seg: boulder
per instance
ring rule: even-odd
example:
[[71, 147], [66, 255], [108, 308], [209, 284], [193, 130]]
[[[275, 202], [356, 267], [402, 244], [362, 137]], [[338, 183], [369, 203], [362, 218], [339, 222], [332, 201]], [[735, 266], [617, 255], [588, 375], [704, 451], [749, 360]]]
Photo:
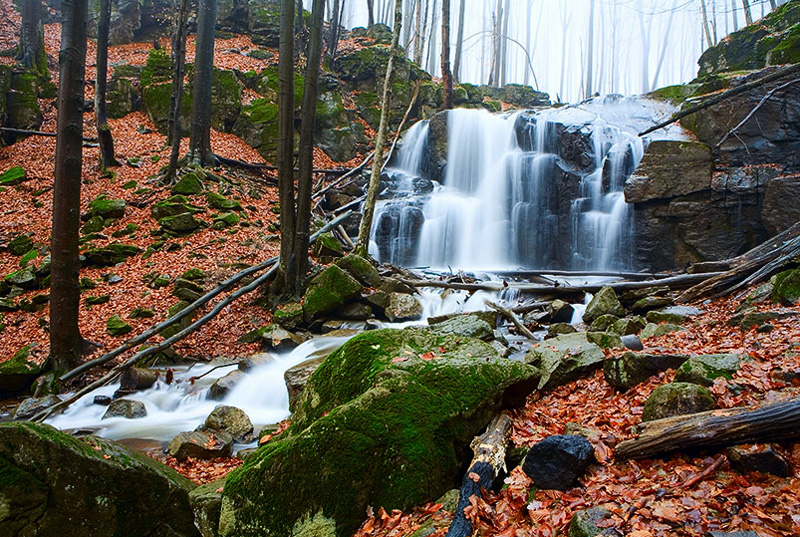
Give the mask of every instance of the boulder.
[[275, 323], [288, 330], [292, 330], [303, 322], [304, 314], [303, 306], [297, 302], [293, 302], [282, 305], [274, 311], [273, 316]]
[[648, 322], [656, 324], [667, 323], [678, 325], [685, 323], [692, 317], [703, 313], [702, 309], [686, 306], [673, 306], [659, 310], [648, 312], [646, 316]]
[[643, 407], [642, 421], [650, 421], [674, 416], [697, 413], [714, 409], [716, 404], [713, 394], [705, 387], [689, 383], [669, 383], [661, 386], [652, 392]]
[[159, 201], [154, 204], [151, 209], [151, 217], [157, 220], [172, 216], [176, 216], [185, 213], [196, 214], [202, 210], [189, 204], [189, 199], [182, 195], [173, 195], [165, 200]]
[[215, 400], [222, 400], [235, 386], [242, 378], [244, 374], [242, 371], [236, 370], [216, 380], [209, 389], [209, 398]]
[[260, 353], [241, 359], [238, 363], [238, 371], [247, 372], [255, 368], [274, 363], [275, 359], [272, 355], [265, 353]]
[[644, 156], [634, 174], [627, 179], [624, 190], [627, 203], [640, 203], [665, 198], [671, 198], [711, 189], [711, 182], [713, 166], [711, 149], [705, 144], [699, 142], [656, 140], [649, 144]]
[[800, 220], [800, 206], [786, 201], [800, 198], [800, 175], [788, 175], [774, 178], [767, 184], [763, 202], [763, 206], [761, 215], [765, 224], [769, 227], [773, 234], [783, 232]]
[[614, 324], [621, 319], [615, 315], [606, 314], [600, 316], [593, 321], [590, 326], [589, 330], [596, 332], [609, 330]]
[[778, 303], [784, 306], [792, 306], [796, 304], [800, 301], [800, 269], [795, 269], [780, 273], [773, 278], [772, 283], [773, 283], [772, 298], [773, 302]]
[[237, 213], [233, 212], [225, 212], [218, 215], [214, 217], [213, 222], [213, 228], [217, 230], [225, 229], [236, 225], [241, 222], [241, 218]]
[[20, 166], [14, 166], [0, 175], [0, 187], [9, 187], [18, 185], [28, 180], [26, 170]]
[[674, 382], [683, 382], [696, 384], [709, 387], [713, 385], [715, 379], [721, 377], [730, 380], [735, 373], [740, 369], [742, 361], [750, 359], [746, 355], [736, 354], [719, 354], [715, 355], [704, 355], [694, 356], [690, 358], [679, 367], [674, 378]]
[[33, 241], [28, 234], [20, 234], [9, 242], [6, 247], [10, 253], [16, 256], [22, 256], [33, 249], [34, 245]]
[[567, 533], [568, 537], [595, 537], [606, 534], [611, 535], [613, 530], [603, 530], [597, 526], [598, 523], [611, 516], [611, 513], [602, 507], [597, 507], [589, 509], [576, 511], [570, 522]]
[[123, 262], [128, 258], [139, 254], [143, 251], [137, 246], [120, 243], [113, 243], [101, 248], [94, 248], [89, 250], [85, 255], [91, 263], [102, 266], [109, 266], [118, 264]]
[[393, 322], [402, 321], [407, 321], [420, 319], [423, 313], [423, 309], [422, 305], [417, 298], [410, 294], [402, 293], [391, 293], [389, 306], [385, 310], [385, 314], [388, 319]]
[[641, 339], [645, 339], [663, 336], [670, 333], [677, 332], [686, 330], [681, 326], [667, 323], [665, 324], [660, 324], [648, 323], [642, 330], [639, 335]]
[[154, 385], [158, 378], [159, 372], [155, 370], [135, 367], [129, 367], [124, 370], [120, 376], [120, 389], [131, 392], [149, 389]]
[[139, 419], [147, 416], [147, 412], [145, 404], [141, 402], [127, 399], [116, 399], [110, 403], [102, 419], [106, 419], [118, 417], [129, 419]]
[[554, 323], [556, 324], [551, 324], [548, 328], [546, 339], [551, 339], [561, 335], [572, 334], [578, 332], [577, 328], [570, 324], [566, 323]]
[[180, 461], [184, 461], [190, 457], [197, 459], [213, 459], [223, 457], [230, 457], [232, 453], [233, 439], [229, 434], [213, 431], [194, 431], [178, 433], [169, 443], [167, 450], [168, 454]]
[[133, 327], [122, 319], [119, 315], [114, 315], [107, 320], [107, 331], [110, 335], [115, 337], [125, 335], [133, 331]]
[[587, 375], [601, 366], [605, 357], [602, 349], [598, 344], [590, 342], [585, 331], [573, 334], [562, 335], [535, 345], [530, 349], [525, 357], [525, 362], [533, 366], [537, 371], [539, 377], [538, 390], [544, 390], [552, 389]]
[[334, 314], [336, 318], [347, 321], [365, 321], [373, 317], [373, 310], [371, 305], [358, 302], [352, 302], [342, 306], [335, 311]]
[[36, 378], [42, 373], [42, 367], [29, 359], [30, 355], [31, 345], [27, 345], [18, 350], [10, 359], [0, 363], [0, 396], [7, 397], [18, 395], [27, 391]]
[[664, 297], [649, 296], [641, 299], [636, 302], [631, 306], [631, 310], [635, 313], [640, 314], [644, 314], [655, 309], [660, 309], [674, 305], [674, 300], [670, 298]]
[[474, 339], [438, 336], [423, 327], [403, 330], [374, 330], [357, 335], [328, 357], [312, 376], [296, 405], [290, 429], [249, 456], [242, 467], [229, 474], [223, 494], [220, 535], [224, 537], [261, 534], [290, 535], [309, 528], [309, 523], [339, 537], [352, 535], [363, 521], [366, 505], [379, 505], [389, 510], [408, 508], [437, 498], [458, 484], [461, 471], [472, 455], [469, 444], [502, 406], [520, 403], [533, 387], [534, 373], [528, 365], [499, 358], [489, 345]]
[[642, 351], [644, 347], [642, 342], [638, 335], [628, 335], [620, 337], [621, 341], [624, 348], [634, 351]]
[[443, 322], [432, 325], [431, 329], [434, 333], [442, 335], [449, 335], [461, 337], [469, 337], [484, 340], [493, 339], [494, 335], [492, 328], [487, 322], [477, 316], [466, 314], [454, 316]]
[[14, 420], [28, 420], [41, 412], [61, 402], [61, 399], [56, 395], [50, 395], [42, 397], [30, 397], [25, 399], [19, 404], [15, 410], [13, 417]]
[[522, 469], [532, 480], [534, 485], [542, 489], [566, 491], [576, 483], [576, 479], [583, 473], [594, 458], [594, 449], [592, 445], [584, 436], [555, 435], [547, 438], [536, 444], [531, 448], [522, 465]]
[[365, 286], [374, 288], [378, 288], [381, 284], [381, 278], [376, 268], [366, 259], [355, 254], [350, 254], [336, 261], [336, 265], [340, 267]]
[[268, 47], [277, 48], [279, 44], [280, 36], [280, 3], [276, 0], [249, 0], [250, 26], [250, 36], [254, 43]]
[[574, 307], [568, 303], [557, 299], [550, 303], [547, 310], [549, 315], [549, 321], [552, 323], [570, 323], [574, 313]]
[[345, 254], [341, 243], [331, 232], [326, 232], [319, 236], [313, 246], [313, 256], [320, 259], [329, 259], [342, 257]]
[[98, 216], [104, 219], [121, 218], [125, 215], [126, 201], [123, 199], [113, 199], [109, 198], [104, 195], [100, 195], [89, 203], [89, 216]]
[[226, 211], [242, 211], [243, 208], [240, 202], [235, 200], [231, 200], [221, 195], [221, 194], [209, 191], [210, 192], [206, 192], [206, 198], [209, 206], [215, 209]]
[[234, 441], [240, 442], [247, 441], [253, 432], [253, 425], [248, 415], [242, 410], [236, 407], [224, 405], [218, 405], [206, 419], [204, 423], [204, 428], [208, 431], [224, 433], [231, 436]]
[[303, 312], [305, 321], [310, 323], [323, 315], [340, 307], [360, 293], [363, 287], [359, 282], [339, 267], [335, 265], [331, 265], [318, 275], [313, 278], [306, 291], [303, 301]]
[[201, 223], [190, 213], [186, 212], [178, 215], [165, 217], [157, 221], [159, 225], [166, 230], [178, 234], [187, 234], [191, 233], [200, 227]]
[[222, 495], [225, 480], [224, 478], [198, 487], [189, 493], [189, 502], [194, 514], [195, 524], [202, 537], [218, 537], [218, 530], [221, 507]]
[[259, 339], [264, 349], [280, 352], [291, 350], [303, 343], [304, 339], [300, 336], [289, 331], [275, 324], [270, 324], [258, 330]]
[[780, 477], [791, 477], [793, 474], [792, 469], [786, 459], [782, 456], [770, 445], [750, 445], [746, 446], [735, 446], [728, 449], [727, 452], [731, 467], [735, 470], [743, 474], [754, 472], [768, 473]]
[[173, 288], [172, 295], [184, 301], [191, 303], [196, 301], [203, 296], [205, 292], [202, 286], [192, 281], [181, 278], [175, 280]]
[[604, 315], [613, 315], [617, 317], [622, 317], [625, 313], [624, 308], [620, 302], [613, 288], [609, 287], [604, 287], [595, 295], [587, 306], [584, 314], [583, 319], [586, 324], [590, 324], [598, 318]]
[[39, 287], [39, 282], [35, 272], [35, 268], [33, 265], [29, 265], [21, 269], [5, 276], [4, 280], [7, 285], [19, 287], [24, 290], [31, 290]]
[[606, 380], [610, 385], [623, 390], [627, 390], [660, 372], [670, 369], [677, 369], [690, 358], [684, 355], [658, 354], [646, 354], [631, 352], [625, 352], [622, 356], [606, 359], [603, 364], [604, 376]]
[[105, 537], [124, 535], [167, 535], [175, 537], [194, 537], [198, 535], [188, 497], [195, 485], [165, 465], [106, 439], [91, 437], [79, 440], [61, 432], [51, 426], [26, 422], [0, 424], [0, 471], [4, 477], [0, 482], [0, 495], [4, 508], [0, 523], [0, 532], [4, 535], [36, 535], [42, 537], [53, 537], [66, 534]]
[[640, 333], [643, 330], [647, 323], [642, 317], [629, 317], [617, 321], [609, 327], [608, 331], [614, 334], [621, 336], [635, 335]]
[[293, 411], [301, 392], [307, 384], [313, 373], [317, 370], [324, 360], [324, 357], [316, 357], [305, 361], [286, 370], [284, 374], [284, 379], [287, 387], [289, 399], [289, 410]]

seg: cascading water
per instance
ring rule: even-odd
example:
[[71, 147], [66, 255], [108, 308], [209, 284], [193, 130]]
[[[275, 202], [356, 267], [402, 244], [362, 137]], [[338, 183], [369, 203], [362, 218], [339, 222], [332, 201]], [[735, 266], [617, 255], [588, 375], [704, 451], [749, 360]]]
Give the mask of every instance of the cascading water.
[[514, 267], [540, 269], [603, 270], [632, 268], [632, 214], [622, 195], [625, 181], [641, 160], [645, 146], [636, 134], [656, 113], [646, 101], [607, 96], [576, 107], [501, 115], [475, 110], [454, 110], [447, 113], [446, 166], [438, 178], [432, 161], [436, 153], [428, 121], [415, 125], [407, 134], [396, 162], [387, 172], [390, 195], [378, 205], [373, 232], [372, 254], [382, 260], [406, 266], [487, 270]]

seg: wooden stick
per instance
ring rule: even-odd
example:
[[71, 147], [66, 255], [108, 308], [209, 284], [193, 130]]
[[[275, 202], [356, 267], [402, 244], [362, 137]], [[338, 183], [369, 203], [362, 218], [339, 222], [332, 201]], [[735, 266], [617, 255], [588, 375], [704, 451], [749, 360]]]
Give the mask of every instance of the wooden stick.
[[[57, 137], [57, 133], [32, 130], [17, 129], [8, 127], [0, 127], [0, 131], [7, 132], [13, 134], [31, 136]], [[96, 143], [99, 141], [95, 138], [83, 137], [82, 140], [85, 142]]]
[[312, 199], [316, 199], [321, 197], [332, 189], [340, 185], [342, 182], [351, 177], [363, 169], [367, 165], [374, 155], [374, 151], [371, 151], [366, 157], [363, 162], [335, 181], [312, 195]]
[[514, 312], [495, 303], [486, 300], [486, 304], [491, 308], [497, 311], [510, 320], [525, 337], [532, 340], [536, 340], [535, 336], [522, 322]]
[[750, 112], [743, 120], [727, 133], [725, 135], [716, 145], [717, 148], [721, 147], [724, 143], [755, 115], [760, 108], [777, 92], [782, 90], [796, 83], [800, 82], [800, 79], [795, 79], [770, 90]]
[[694, 477], [686, 481], [686, 482], [679, 486], [680, 489], [685, 489], [690, 488], [707, 478], [719, 469], [728, 458], [723, 454], [718, 456], [710, 466]]

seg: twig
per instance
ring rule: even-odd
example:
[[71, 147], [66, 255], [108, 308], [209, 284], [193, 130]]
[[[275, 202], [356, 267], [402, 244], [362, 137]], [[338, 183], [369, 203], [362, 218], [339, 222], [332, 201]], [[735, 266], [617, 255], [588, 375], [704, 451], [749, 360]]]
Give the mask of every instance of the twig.
[[[47, 132], [32, 130], [17, 129], [13, 128], [5, 127], [0, 127], [0, 131], [7, 132], [13, 134], [32, 136], [57, 137], [57, 133], [51, 132]], [[83, 142], [97, 143], [99, 141], [95, 138], [82, 137]]]
[[491, 308], [497, 311], [510, 320], [525, 337], [532, 340], [536, 340], [535, 336], [522, 322], [514, 312], [495, 303], [486, 300], [486, 304]]
[[382, 171], [386, 168], [388, 164], [391, 160], [399, 140], [405, 124], [418, 98], [421, 86], [421, 80], [418, 80], [415, 87], [411, 100], [399, 125], [394, 139], [388, 155], [383, 164]]
[[326, 187], [313, 194], [311, 199], [316, 199], [321, 197], [329, 191], [338, 186], [344, 181], [350, 177], [351, 177], [363, 169], [367, 165], [374, 155], [374, 151], [371, 151], [366, 157], [363, 162]]
[[725, 135], [716, 145], [717, 148], [721, 147], [732, 135], [736, 134], [738, 130], [752, 118], [757, 112], [775, 93], [784, 89], [796, 83], [800, 82], [800, 78], [798, 78], [781, 85], [769, 91], [745, 118]]
[[720, 468], [727, 458], [724, 454], [720, 454], [710, 466], [694, 477], [681, 484], [678, 488], [683, 489], [690, 488], [702, 481], [714, 473]]

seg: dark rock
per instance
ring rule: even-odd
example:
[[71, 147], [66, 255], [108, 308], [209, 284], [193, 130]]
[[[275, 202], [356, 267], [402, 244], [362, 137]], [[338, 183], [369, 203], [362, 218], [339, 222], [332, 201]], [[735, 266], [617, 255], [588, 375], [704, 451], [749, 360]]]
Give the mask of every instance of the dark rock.
[[641, 300], [648, 297], [659, 297], [670, 292], [670, 288], [667, 286], [654, 286], [641, 289], [632, 290], [624, 292], [619, 296], [620, 300], [624, 305], [629, 307]]
[[530, 349], [525, 357], [525, 362], [530, 364], [537, 370], [539, 377], [538, 390], [549, 390], [587, 375], [601, 366], [605, 357], [602, 348], [588, 339], [586, 332], [563, 335], [535, 345]]
[[373, 317], [373, 311], [371, 305], [356, 302], [352, 302], [339, 308], [335, 312], [335, 316], [343, 320], [363, 321]]
[[590, 324], [596, 319], [604, 315], [613, 315], [619, 317], [623, 316], [625, 311], [618, 298], [613, 288], [609, 287], [604, 287], [595, 295], [587, 306], [583, 318], [585, 323]]
[[648, 312], [647, 319], [650, 323], [659, 324], [661, 323], [682, 324], [687, 321], [692, 317], [703, 313], [703, 310], [694, 307], [682, 306], [673, 306], [661, 310]]
[[565, 491], [574, 485], [578, 477], [583, 473], [594, 458], [594, 449], [589, 441], [581, 436], [554, 435], [549, 437], [534, 445], [528, 453], [522, 466], [523, 470], [532, 480], [535, 486], [544, 489]]
[[773, 285], [772, 298], [773, 302], [778, 303], [784, 306], [792, 306], [796, 304], [800, 301], [800, 269], [785, 271], [775, 276], [772, 280]]
[[642, 317], [634, 317], [630, 318], [621, 319], [610, 326], [608, 332], [622, 336], [634, 335], [638, 334], [643, 330], [647, 323]]
[[238, 362], [238, 371], [247, 372], [255, 368], [273, 363], [275, 359], [272, 355], [265, 353], [260, 353], [243, 359]]
[[309, 285], [303, 299], [303, 314], [306, 322], [311, 322], [343, 305], [356, 296], [363, 290], [363, 286], [346, 272], [336, 265], [331, 265], [313, 279]]
[[650, 421], [674, 416], [697, 413], [714, 409], [717, 405], [713, 395], [706, 387], [688, 383], [672, 383], [661, 386], [652, 392], [644, 405], [642, 417], [642, 421]]
[[109, 266], [124, 262], [128, 258], [139, 254], [143, 251], [136, 246], [119, 243], [114, 243], [105, 247], [92, 249], [87, 252], [86, 256], [92, 264], [104, 266]]
[[750, 359], [746, 355], [736, 354], [719, 354], [715, 355], [706, 355], [694, 356], [690, 358], [679, 367], [674, 378], [675, 382], [687, 382], [709, 387], [713, 385], [715, 379], [721, 377], [730, 380], [739, 369], [743, 360]]
[[423, 312], [423, 308], [420, 302], [412, 294], [398, 293], [391, 293], [389, 306], [385, 310], [386, 317], [392, 322], [415, 320], [421, 318]]
[[266, 349], [281, 352], [293, 349], [303, 343], [303, 338], [275, 324], [271, 324], [264, 327], [258, 331], [262, 345]]
[[133, 367], [131, 367], [124, 370], [120, 377], [120, 385], [123, 390], [136, 391], [149, 389], [154, 385], [158, 378], [159, 374], [156, 370]]
[[158, 222], [160, 226], [167, 230], [177, 234], [186, 234], [195, 231], [202, 224], [189, 212], [162, 218]]
[[771, 445], [750, 445], [748, 446], [736, 446], [732, 447], [727, 450], [728, 458], [732, 468], [741, 473], [746, 474], [752, 472], [758, 472], [771, 474], [781, 477], [791, 477], [793, 474], [791, 467], [784, 457], [777, 453]]
[[108, 440], [96, 437], [78, 440], [47, 425], [24, 422], [0, 424], [0, 457], [4, 479], [0, 481], [0, 496], [6, 499], [6, 506], [0, 528], [4, 535], [35, 535], [43, 537], [62, 535], [91, 535], [95, 537], [109, 537], [123, 535], [159, 535], [177, 537], [198, 537], [193, 515], [189, 505], [188, 494], [196, 485], [163, 464]]
[[797, 316], [796, 312], [792, 310], [770, 311], [756, 311], [746, 310], [731, 317], [728, 323], [729, 326], [739, 326], [742, 330], [746, 331], [773, 321], [793, 318]]
[[338, 266], [350, 274], [354, 278], [364, 285], [368, 287], [378, 288], [381, 284], [381, 278], [376, 268], [366, 259], [354, 254], [350, 254], [335, 262]]
[[713, 166], [711, 150], [707, 145], [699, 142], [658, 140], [650, 143], [635, 173], [625, 183], [625, 198], [628, 203], [638, 203], [684, 195], [711, 189], [711, 178]]
[[16, 256], [22, 256], [34, 248], [34, 244], [30, 236], [23, 234], [17, 236], [8, 243], [7, 250], [12, 254]]
[[14, 396], [26, 392], [35, 379], [42, 373], [42, 367], [29, 359], [32, 345], [27, 345], [18, 350], [10, 359], [0, 363], [0, 395], [5, 396]]
[[775, 177], [767, 184], [761, 214], [764, 221], [772, 233], [776, 234], [784, 231], [800, 220], [800, 207], [792, 203], [787, 203], [787, 200], [800, 199], [800, 175]]
[[555, 300], [548, 305], [549, 319], [551, 323], [570, 323], [574, 313], [574, 309], [572, 305], [561, 300]]
[[629, 335], [624, 335], [620, 338], [622, 343], [625, 348], [634, 351], [642, 351], [644, 347], [642, 342], [638, 335], [633, 334]]
[[240, 371], [236, 370], [216, 380], [209, 389], [209, 398], [213, 400], [222, 400], [235, 386], [242, 378], [244, 374]]
[[645, 313], [655, 309], [666, 308], [664, 307], [672, 306], [674, 302], [672, 299], [664, 297], [657, 297], [651, 296], [643, 298], [635, 303], [630, 309], [635, 313]]
[[181, 278], [175, 279], [172, 295], [180, 299], [190, 303], [195, 302], [204, 295], [204, 290], [202, 286], [192, 281]]
[[39, 287], [39, 282], [35, 272], [35, 268], [32, 264], [28, 266], [5, 276], [4, 281], [11, 286], [16, 286], [24, 290], [32, 290]]
[[671, 355], [641, 354], [633, 352], [626, 352], [620, 357], [605, 359], [603, 366], [605, 379], [610, 385], [623, 390], [627, 390], [660, 372], [680, 367], [690, 357], [683, 355]]
[[284, 374], [284, 379], [288, 390], [289, 400], [289, 409], [293, 410], [301, 392], [308, 382], [312, 374], [317, 370], [324, 360], [324, 357], [312, 358], [288, 369]]
[[27, 398], [20, 403], [15, 410], [13, 417], [16, 420], [28, 420], [41, 412], [61, 402], [61, 399], [55, 395], [50, 395], [42, 397], [33, 397]]
[[173, 457], [182, 462], [190, 457], [197, 459], [213, 459], [221, 457], [228, 457], [232, 454], [233, 440], [231, 436], [220, 432], [197, 431], [179, 433], [168, 443], [167, 452]]
[[218, 537], [218, 530], [221, 507], [222, 495], [225, 480], [224, 478], [198, 487], [189, 493], [189, 502], [194, 513], [195, 525], [200, 532], [201, 537]]
[[89, 204], [89, 214], [92, 216], [98, 216], [104, 219], [121, 218], [125, 215], [126, 201], [123, 199], [112, 199], [108, 198], [104, 195], [100, 195]]
[[147, 416], [146, 407], [143, 402], [125, 399], [117, 399], [112, 401], [107, 410], [104, 414], [102, 419], [120, 417], [128, 419], [139, 419]]
[[220, 432], [230, 435], [234, 441], [241, 442], [247, 442], [253, 432], [253, 425], [249, 417], [243, 410], [232, 406], [221, 405], [216, 407], [206, 419], [204, 423], [205, 429], [214, 432]]
[[133, 331], [133, 327], [129, 324], [124, 321], [119, 315], [115, 315], [108, 319], [107, 324], [107, 330], [110, 335], [115, 337], [125, 335]]
[[578, 331], [573, 325], [565, 323], [554, 323], [556, 324], [551, 324], [548, 328], [546, 339], [551, 339], [563, 335], [576, 333]]
[[112, 403], [112, 398], [108, 396], [102, 395], [98, 395], [93, 397], [93, 404], [101, 406], [108, 406]]

